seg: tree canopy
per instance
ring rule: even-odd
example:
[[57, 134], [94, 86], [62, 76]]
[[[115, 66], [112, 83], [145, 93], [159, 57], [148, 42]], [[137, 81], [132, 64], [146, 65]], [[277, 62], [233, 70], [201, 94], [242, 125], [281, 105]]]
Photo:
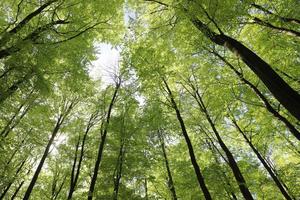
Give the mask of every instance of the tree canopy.
[[[181, 200], [196, 199], [269, 200], [278, 199], [295, 200], [300, 198], [300, 44], [300, 4], [298, 0], [115, 0], [108, 1], [104, 0], [1, 0], [0, 6], [0, 199], [20, 199], [79, 200], [84, 199]], [[104, 44], [119, 54], [119, 58], [115, 58], [103, 49]], [[110, 67], [101, 63], [105, 53], [105, 59], [118, 59]]]

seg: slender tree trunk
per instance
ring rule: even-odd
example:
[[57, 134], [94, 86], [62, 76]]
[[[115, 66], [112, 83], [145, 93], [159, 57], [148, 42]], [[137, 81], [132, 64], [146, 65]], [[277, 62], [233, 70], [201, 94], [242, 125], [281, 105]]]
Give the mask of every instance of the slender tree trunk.
[[7, 69], [0, 75], [0, 79], [1, 79], [6, 76], [9, 72], [13, 70], [15, 67], [11, 67]]
[[15, 173], [14, 177], [12, 177], [12, 179], [5, 188], [1, 195], [0, 196], [0, 200], [2, 200], [5, 196], [7, 192], [8, 192], [11, 186], [12, 186], [16, 179], [18, 175], [22, 169], [27, 160], [27, 158], [23, 160]]
[[[11, 198], [11, 200], [14, 200], [22, 187], [24, 184], [25, 180], [23, 179], [16, 189]], [[25, 176], [23, 177], [27, 177], [30, 173], [32, 168], [30, 168], [27, 172]], [[34, 162], [32, 166], [36, 163]]]
[[240, 80], [244, 83], [250, 88], [251, 88], [264, 104], [266, 109], [275, 117], [279, 120], [285, 124], [285, 125], [294, 136], [299, 140], [300, 140], [300, 133], [287, 119], [274, 109], [267, 99], [259, 90], [256, 86], [246, 79], [244, 78], [243, 74], [236, 70], [234, 66], [230, 63], [223, 57], [221, 55], [214, 51], [215, 52], [210, 52], [212, 53], [222, 60], [226, 65], [228, 65], [230, 69], [234, 71], [234, 73], [238, 76]]
[[197, 162], [196, 159], [191, 141], [189, 137], [186, 129], [185, 124], [182, 117], [178, 107], [174, 99], [172, 92], [164, 78], [163, 81], [167, 90], [172, 106], [176, 113], [176, 116], [180, 124], [183, 136], [184, 136], [189, 152], [189, 154], [194, 170], [196, 174], [200, 189], [201, 189], [203, 193], [206, 200], [210, 200], [212, 199], [209, 191], [206, 186], [203, 175]]
[[14, 114], [7, 123], [4, 128], [1, 132], [0, 135], [3, 136], [7, 135], [7, 133], [10, 129], [11, 124], [13, 123], [21, 111], [23, 107], [24, 107], [26, 102], [23, 102], [18, 108]]
[[27, 200], [29, 199], [34, 186], [36, 182], [41, 171], [45, 161], [49, 153], [50, 149], [51, 146], [58, 132], [66, 117], [76, 103], [72, 102], [67, 106], [66, 104], [63, 113], [61, 113], [57, 120], [56, 124], [52, 132], [52, 134], [44, 151], [43, 155], [35, 172], [27, 189], [23, 198], [23, 200]]
[[300, 83], [300, 78], [296, 78], [289, 74], [283, 71], [278, 68], [274, 68], [276, 69], [274, 70], [278, 72], [292, 81], [297, 82], [299, 85]]
[[5, 139], [13, 129], [20, 123], [23, 118], [28, 112], [31, 108], [32, 106], [30, 103], [28, 106], [27, 104], [25, 108], [22, 112], [18, 118], [10, 122], [12, 124], [6, 124], [9, 125], [5, 127], [5, 129], [0, 133], [4, 135], [2, 135]]
[[117, 82], [119, 83], [116, 83], [115, 90], [109, 106], [106, 118], [106, 122], [104, 125], [104, 130], [102, 135], [101, 133], [101, 141], [99, 145], [97, 157], [95, 164], [93, 175], [92, 177], [88, 195], [88, 200], [92, 200], [93, 198], [94, 189], [95, 187], [99, 169], [100, 168], [101, 158], [102, 160], [103, 149], [104, 147], [109, 125], [111, 114], [115, 101], [116, 100], [118, 91], [120, 87], [121, 82]]
[[25, 181], [24, 180], [22, 181], [21, 182], [16, 189], [11, 198], [11, 200], [14, 200], [18, 193], [22, 187]]
[[276, 14], [275, 14], [262, 6], [254, 3], [253, 3], [250, 5], [270, 15], [273, 15], [280, 19], [281, 21], [286, 22], [290, 22], [300, 25], [300, 20], [295, 18], [283, 17]]
[[[76, 188], [76, 187], [81, 169], [81, 165], [83, 160], [85, 148], [85, 144], [88, 134], [93, 126], [95, 125], [95, 120], [98, 116], [98, 112], [95, 112], [90, 116], [89, 121], [85, 130], [85, 132], [81, 141], [81, 146], [79, 158], [78, 163], [77, 162], [77, 150], [78, 152], [80, 138], [79, 137], [78, 142], [76, 145], [75, 155], [73, 164], [71, 176], [70, 187], [68, 196], [68, 200], [72, 199], [73, 194]], [[77, 163], [77, 168], [76, 166]]]
[[162, 132], [158, 131], [158, 135], [160, 142], [162, 150], [163, 155], [166, 168], [168, 177], [168, 187], [172, 196], [172, 198], [173, 200], [177, 200], [177, 197], [174, 183], [172, 175], [169, 164], [168, 158], [166, 153], [165, 146], [164, 137]]
[[195, 16], [187, 13], [191, 21], [198, 30], [200, 31], [213, 42], [218, 45], [224, 46], [241, 58], [246, 65], [253, 71], [266, 86], [278, 101], [295, 117], [300, 121], [300, 95], [292, 88], [274, 71], [270, 65], [252, 51], [245, 46], [240, 42], [222, 33], [218, 34], [214, 32], [205, 24], [201, 21]]
[[260, 161], [268, 172], [270, 176], [271, 176], [277, 187], [278, 187], [285, 199], [289, 200], [293, 200], [293, 199], [288, 193], [285, 189], [281, 182], [277, 177], [273, 171], [263, 157], [255, 147], [246, 135], [241, 129], [237, 123], [233, 118], [232, 121], [233, 123], [237, 129], [242, 135], [246, 142], [248, 144], [255, 154]]
[[290, 29], [282, 27], [279, 27], [274, 25], [269, 22], [263, 20], [257, 17], [254, 17], [253, 19], [255, 23], [261, 26], [263, 26], [274, 30], [281, 31], [293, 36], [300, 37], [300, 32]]
[[200, 94], [199, 95], [198, 88], [196, 88], [191, 82], [190, 85], [192, 87], [193, 91], [192, 95], [198, 104], [199, 106], [200, 111], [204, 114], [212, 129], [217, 139], [219, 144], [226, 155], [228, 163], [231, 169], [238, 184], [240, 190], [246, 200], [254, 200], [248, 188], [245, 180], [235, 160], [233, 155], [222, 139], [218, 131], [215, 126], [214, 122], [213, 122], [205, 105]]
[[56, 125], [52, 132], [52, 134], [50, 140], [49, 140], [45, 150], [38, 166], [27, 189], [23, 198], [23, 200], [27, 200], [29, 199], [34, 186], [42, 169], [44, 163], [49, 153], [50, 149], [51, 146], [59, 130], [62, 123], [62, 120], [63, 116], [60, 116], [57, 121]]
[[148, 194], [148, 185], [147, 178], [144, 178], [144, 182], [145, 196], [145, 200], [148, 200], [149, 199]]
[[23, 77], [17, 81], [5, 91], [1, 94], [0, 95], [0, 104], [4, 102], [7, 98], [11, 97], [20, 87], [23, 84], [30, 79], [31, 79], [34, 74], [34, 73], [32, 70], [30, 71]]
[[120, 183], [120, 182], [122, 175], [123, 165], [125, 154], [125, 139], [122, 139], [121, 146], [120, 144], [119, 154], [117, 159], [116, 168], [114, 174], [114, 186], [113, 195], [113, 199], [116, 200], [118, 199], [118, 194]]
[[70, 185], [68, 197], [67, 199], [69, 200], [72, 199], [72, 196], [75, 189], [76, 184], [75, 181], [75, 174], [77, 162], [78, 152], [80, 141], [80, 136], [79, 136], [76, 144], [75, 151], [74, 159], [72, 167], [71, 175], [70, 180]]
[[[69, 193], [67, 198], [68, 200], [72, 199], [72, 196], [76, 188], [81, 169], [81, 165], [83, 160], [85, 148], [85, 144], [88, 134], [90, 130], [95, 124], [94, 120], [98, 117], [97, 113], [98, 112], [94, 113], [90, 116], [89, 121], [86, 128], [83, 138], [81, 141], [81, 146], [79, 158], [78, 164], [77, 161], [77, 154], [79, 146], [80, 138], [79, 136], [78, 141], [76, 145], [75, 155], [72, 168]], [[77, 168], [76, 166], [77, 165]]]
[[221, 164], [218, 157], [217, 156], [218, 153], [227, 164], [228, 164], [227, 158], [226, 160], [221, 153], [214, 144], [211, 138], [206, 134], [209, 138], [210, 142], [207, 142], [208, 145], [212, 152], [213, 152], [213, 156], [215, 161], [219, 167], [221, 169], [216, 172], [216, 173], [220, 174], [221, 177], [223, 177], [225, 183], [228, 187], [229, 189], [228, 191], [227, 187], [224, 187], [229, 197], [234, 200], [238, 200], [236, 195], [232, 189], [233, 187], [227, 175], [226, 176], [226, 172], [222, 170], [221, 165]]
[[57, 188], [57, 181], [59, 180], [55, 179], [53, 183], [52, 190], [51, 200], [56, 200], [58, 197], [63, 187], [63, 184], [64, 186], [66, 180], [66, 176], [64, 176], [63, 180], [59, 186], [58, 191]]

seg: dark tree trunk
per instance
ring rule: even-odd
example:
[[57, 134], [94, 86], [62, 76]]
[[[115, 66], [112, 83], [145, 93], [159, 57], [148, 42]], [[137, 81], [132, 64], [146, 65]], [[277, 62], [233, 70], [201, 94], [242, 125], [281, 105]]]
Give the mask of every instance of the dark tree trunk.
[[80, 141], [80, 136], [79, 136], [76, 144], [75, 151], [74, 159], [72, 167], [71, 175], [70, 180], [70, 186], [68, 196], [68, 200], [72, 199], [72, 196], [76, 186], [75, 178], [76, 168], [77, 162], [78, 152]]
[[218, 157], [217, 156], [218, 153], [227, 164], [228, 164], [228, 162], [215, 145], [212, 139], [206, 134], [210, 141], [208, 142], [207, 143], [209, 147], [213, 153], [213, 156], [215, 161], [219, 167], [220, 169], [215, 173], [217, 173], [222, 177], [223, 177], [225, 184], [229, 187], [224, 187], [230, 199], [237, 200], [238, 200], [236, 195], [233, 190], [233, 187], [225, 171], [222, 170], [221, 165], [221, 164]]
[[11, 67], [7, 69], [0, 75], [0, 79], [6, 76], [7, 76], [8, 73], [14, 69], [14, 67]]
[[109, 125], [111, 113], [116, 99], [117, 98], [117, 94], [120, 87], [121, 82], [117, 82], [115, 88], [114, 93], [109, 106], [106, 118], [106, 122], [104, 125], [104, 130], [102, 134], [101, 132], [101, 141], [99, 145], [97, 157], [95, 164], [93, 175], [92, 177], [88, 195], [88, 200], [92, 200], [93, 198], [93, 194], [96, 183], [97, 178], [100, 165], [102, 159], [103, 149], [104, 147]]
[[285, 125], [294, 136], [299, 140], [300, 140], [300, 133], [287, 119], [274, 109], [267, 99], [259, 90], [256, 86], [246, 79], [244, 77], [240, 72], [236, 70], [234, 66], [230, 63], [223, 57], [216, 52], [211, 52], [215, 55], [222, 60], [225, 64], [229, 66], [229, 68], [233, 70], [236, 75], [240, 78], [240, 80], [251, 88], [264, 104], [266, 109], [275, 117], [279, 120], [285, 124]]
[[300, 20], [295, 18], [283, 17], [276, 14], [267, 9], [260, 5], [253, 3], [250, 5], [270, 15], [273, 15], [280, 19], [283, 22], [290, 22], [300, 25]]
[[0, 196], [0, 200], [2, 200], [5, 196], [6, 194], [9, 190], [11, 186], [12, 186], [16, 179], [18, 175], [22, 169], [27, 160], [27, 158], [23, 160], [18, 168], [15, 173], [14, 177], [12, 177], [12, 179], [8, 184], [3, 191]]
[[25, 181], [21, 181], [21, 182], [16, 189], [11, 198], [11, 200], [14, 200], [18, 193], [22, 187]]
[[293, 199], [288, 193], [285, 189], [281, 182], [277, 177], [276, 175], [270, 167], [268, 163], [267, 163], [263, 157], [255, 147], [250, 140], [246, 135], [241, 129], [238, 125], [236, 121], [233, 118], [232, 121], [233, 123], [237, 129], [242, 135], [246, 142], [251, 148], [257, 157], [263, 165], [268, 172], [270, 176], [271, 176], [276, 185], [279, 189], [284, 197], [288, 200], [293, 200]]
[[148, 194], [148, 185], [147, 178], [144, 178], [144, 182], [145, 196], [145, 200], [148, 200], [149, 199]]
[[81, 139], [81, 147], [80, 151], [79, 160], [77, 164], [77, 154], [79, 147], [80, 137], [78, 138], [78, 142], [77, 142], [75, 151], [75, 155], [73, 163], [70, 181], [70, 187], [68, 196], [68, 200], [72, 199], [72, 196], [76, 188], [76, 187], [78, 180], [80, 174], [81, 166], [83, 160], [85, 148], [85, 144], [87, 139], [88, 134], [91, 129], [95, 124], [95, 121], [94, 121], [97, 117], [98, 116], [97, 114], [98, 112], [94, 113], [90, 116], [82, 141]]
[[172, 198], [173, 200], [177, 200], [177, 197], [175, 188], [173, 179], [170, 168], [168, 158], [166, 153], [165, 146], [164, 137], [162, 132], [158, 131], [158, 137], [159, 137], [162, 150], [163, 155], [166, 168], [168, 177], [168, 187], [170, 191], [171, 195], [172, 193]]
[[199, 106], [200, 111], [204, 114], [212, 129], [216, 137], [219, 144], [226, 155], [228, 163], [231, 169], [238, 184], [240, 190], [246, 200], [254, 200], [248, 188], [245, 180], [235, 160], [233, 155], [222, 139], [218, 131], [215, 126], [214, 122], [212, 120], [199, 92], [197, 88], [191, 83], [190, 84], [190, 85], [193, 90], [192, 95], [198, 104]]
[[23, 200], [28, 200], [35, 184], [42, 169], [44, 163], [49, 153], [50, 148], [54, 140], [54, 139], [58, 132], [62, 123], [62, 116], [60, 116], [52, 133], [50, 140], [49, 140], [45, 150], [38, 166], [27, 189], [23, 198]]
[[253, 18], [253, 19], [255, 23], [261, 26], [262, 26], [272, 29], [279, 31], [281, 31], [293, 36], [300, 37], [300, 32], [290, 29], [282, 27], [279, 27], [274, 25], [269, 22], [263, 20], [256, 17]]
[[60, 174], [57, 174], [57, 177], [54, 178], [52, 187], [52, 191], [51, 200], [56, 200], [58, 197], [62, 189], [64, 184], [65, 184], [66, 178], [66, 176], [64, 176], [63, 180], [59, 186], [57, 190], [58, 175]]
[[68, 107], [66, 103], [63, 113], [61, 113], [57, 120], [56, 124], [52, 132], [52, 134], [44, 151], [43, 155], [35, 172], [27, 189], [23, 198], [23, 200], [27, 200], [29, 199], [34, 186], [42, 169], [44, 163], [49, 153], [50, 149], [51, 146], [61, 126], [66, 118], [68, 114], [74, 106], [75, 104], [76, 103], [72, 102], [68, 105]]
[[222, 34], [218, 34], [214, 32], [205, 24], [196, 17], [191, 15], [189, 15], [191, 21], [195, 26], [199, 30], [207, 37], [213, 42], [218, 45], [224, 46], [241, 58], [246, 65], [253, 71], [266, 86], [278, 101], [295, 117], [300, 121], [300, 95], [292, 88], [272, 69], [270, 65], [249, 49], [240, 42], [226, 35]]
[[5, 91], [1, 94], [0, 95], [0, 104], [5, 101], [5, 100], [13, 95], [20, 87], [20, 86], [30, 79], [31, 79], [34, 74], [35, 73], [31, 70], [32, 71], [27, 72], [27, 74], [23, 77], [17, 81]]
[[191, 141], [188, 135], [184, 122], [178, 107], [174, 99], [172, 92], [169, 87], [166, 81], [163, 78], [163, 81], [167, 90], [172, 106], [176, 113], [176, 116], [180, 124], [183, 136], [184, 136], [189, 152], [189, 154], [195, 173], [196, 174], [200, 189], [201, 189], [203, 193], [206, 200], [210, 200], [212, 199], [208, 189], [207, 188], [205, 183], [204, 178], [201, 171], [196, 159]]
[[114, 186], [113, 195], [113, 199], [116, 200], [118, 199], [118, 194], [119, 190], [120, 182], [122, 175], [123, 165], [125, 154], [125, 139], [122, 139], [119, 151], [119, 154], [117, 159], [116, 168], [114, 174]]

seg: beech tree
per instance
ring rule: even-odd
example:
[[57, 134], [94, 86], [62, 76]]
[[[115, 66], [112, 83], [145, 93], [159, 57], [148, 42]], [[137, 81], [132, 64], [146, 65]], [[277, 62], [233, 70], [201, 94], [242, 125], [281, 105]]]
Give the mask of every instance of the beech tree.
[[266, 200], [281, 199], [293, 200], [300, 198], [300, 151], [299, 147], [300, 131], [300, 104], [299, 35], [300, 3], [294, 0], [126, 0], [99, 1], [51, 0], [2, 0], [0, 6], [0, 199], [49, 199], [53, 200], [110, 199], [126, 200], [229, 199], [262, 199]]

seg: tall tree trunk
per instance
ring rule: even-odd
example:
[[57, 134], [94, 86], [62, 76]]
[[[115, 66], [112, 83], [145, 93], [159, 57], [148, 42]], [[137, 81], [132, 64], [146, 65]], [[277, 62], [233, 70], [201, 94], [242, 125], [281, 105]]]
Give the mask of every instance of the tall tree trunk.
[[123, 138], [121, 142], [120, 148], [119, 150], [119, 154], [117, 159], [116, 168], [114, 174], [114, 186], [113, 195], [113, 199], [116, 200], [118, 199], [118, 194], [119, 190], [120, 182], [122, 175], [123, 165], [125, 154], [125, 139]]
[[177, 120], [179, 121], [181, 127], [182, 133], [184, 137], [189, 151], [189, 155], [196, 175], [197, 176], [197, 180], [199, 184], [199, 186], [203, 193], [206, 200], [210, 200], [212, 199], [209, 191], [206, 186], [202, 173], [196, 159], [191, 141], [189, 137], [186, 129], [185, 124], [182, 117], [178, 107], [173, 96], [172, 92], [169, 87], [165, 79], [163, 79], [164, 84], [167, 90], [172, 106], [176, 113]]
[[238, 76], [240, 80], [244, 83], [250, 88], [251, 88], [264, 104], [266, 109], [275, 117], [279, 120], [285, 124], [285, 125], [294, 136], [299, 140], [300, 140], [300, 133], [287, 119], [274, 109], [272, 105], [270, 104], [268, 100], [259, 90], [256, 86], [246, 79], [244, 78], [243, 74], [236, 70], [234, 66], [230, 63], [222, 56], [216, 52], [214, 51], [210, 52], [212, 53], [222, 60], [230, 69], [234, 71], [234, 73]]
[[206, 134], [207, 135], [210, 141], [206, 142], [213, 153], [213, 156], [215, 161], [219, 167], [221, 169], [216, 172], [216, 173], [220, 174], [221, 177], [223, 177], [225, 183], [228, 187], [229, 189], [228, 191], [227, 187], [224, 187], [229, 197], [234, 200], [238, 200], [236, 194], [234, 193], [232, 184], [231, 184], [229, 179], [225, 171], [222, 170], [221, 165], [221, 164], [218, 157], [217, 156], [218, 153], [227, 164], [228, 164], [227, 158], [226, 160], [221, 153], [217, 148], [213, 142], [213, 140]]
[[79, 160], [77, 164], [77, 154], [79, 147], [80, 137], [78, 138], [78, 142], [77, 142], [75, 151], [75, 155], [73, 163], [70, 181], [70, 187], [68, 195], [68, 200], [72, 199], [72, 196], [76, 188], [81, 169], [81, 165], [83, 160], [85, 148], [85, 144], [88, 134], [91, 129], [95, 124], [95, 121], [94, 121], [98, 116], [98, 112], [94, 112], [96, 113], [91, 114], [82, 140], [81, 141], [81, 147], [80, 151]]
[[259, 24], [258, 25], [266, 27], [277, 31], [281, 31], [293, 36], [300, 37], [300, 32], [290, 29], [282, 27], [276, 26], [272, 24], [269, 22], [263, 20], [257, 17], [254, 17], [253, 19], [255, 24]]
[[252, 51], [245, 46], [240, 42], [222, 33], [218, 34], [213, 31], [205, 24], [201, 21], [195, 16], [190, 14], [186, 11], [191, 21], [198, 30], [200, 31], [214, 43], [225, 47], [241, 58], [246, 65], [254, 72], [265, 85], [274, 96], [293, 116], [300, 120], [300, 95], [292, 88], [274, 71], [270, 65]]
[[144, 179], [144, 184], [145, 196], [145, 200], [149, 200], [148, 193], [148, 184], [146, 176]]
[[240, 190], [246, 200], [254, 200], [248, 188], [245, 180], [235, 160], [233, 155], [222, 139], [217, 129], [216, 128], [214, 123], [210, 116], [208, 111], [197, 88], [191, 83], [190, 84], [190, 85], [194, 92], [190, 92], [191, 94], [194, 98], [199, 106], [200, 111], [204, 114], [214, 133], [216, 137], [218, 142], [222, 149], [224, 151], [227, 158], [228, 163], [231, 169], [238, 184]]
[[164, 159], [165, 164], [167, 172], [168, 178], [168, 187], [172, 196], [172, 198], [173, 200], [177, 200], [177, 197], [174, 183], [172, 175], [170, 168], [168, 159], [165, 148], [165, 145], [163, 133], [159, 130], [158, 131], [158, 135], [160, 142]]
[[12, 177], [12, 179], [8, 184], [0, 195], [0, 200], [2, 200], [5, 196], [6, 194], [9, 190], [11, 186], [12, 186], [16, 179], [18, 175], [21, 171], [23, 167], [27, 160], [27, 158], [23, 160], [18, 168], [15, 173], [14, 177]]
[[24, 180], [22, 181], [21, 182], [16, 189], [11, 198], [11, 200], [14, 200], [16, 197], [18, 193], [22, 187], [25, 181]]
[[[23, 179], [16, 189], [11, 198], [11, 200], [14, 200], [22, 187], [24, 185], [25, 179]], [[32, 168], [30, 168], [27, 172], [25, 176], [23, 177], [27, 177], [31, 172]], [[35, 162], [31, 165], [31, 166], [35, 165]]]
[[45, 161], [49, 153], [50, 149], [51, 146], [61, 126], [65, 120], [68, 114], [74, 106], [75, 104], [75, 102], [71, 102], [68, 106], [66, 102], [64, 109], [58, 118], [55, 126], [52, 132], [52, 134], [45, 149], [42, 157], [35, 172], [27, 189], [23, 198], [23, 200], [27, 200], [29, 199], [34, 186], [36, 182], [41, 171]]
[[93, 194], [96, 183], [96, 182], [101, 161], [104, 147], [109, 125], [111, 114], [115, 101], [116, 100], [118, 91], [120, 87], [121, 82], [117, 82], [115, 88], [108, 110], [106, 118], [106, 123], [104, 124], [104, 128], [103, 135], [101, 132], [101, 141], [99, 145], [97, 157], [95, 164], [94, 170], [88, 194], [88, 200], [92, 200], [93, 198]]
[[283, 17], [276, 14], [267, 9], [260, 5], [253, 3], [250, 5], [266, 13], [267, 14], [276, 16], [278, 18], [283, 22], [290, 22], [300, 25], [300, 20], [295, 18]]
[[252, 143], [251, 141], [242, 130], [234, 119], [232, 119], [232, 122], [240, 133], [241, 133], [246, 142], [250, 147], [253, 151], [257, 157], [263, 165], [269, 174], [272, 178], [276, 185], [278, 187], [285, 199], [289, 200], [293, 200], [293, 199], [288, 193], [285, 189], [281, 182], [277, 177], [275, 173], [273, 171], [260, 153], [255, 147]]
[[[51, 200], [56, 200], [58, 197], [62, 189], [64, 184], [65, 184], [66, 178], [68, 176], [64, 176], [63, 180], [59, 186], [57, 189], [57, 187], [58, 177], [54, 177], [52, 188]], [[56, 176], [57, 176], [60, 174], [58, 173]]]

